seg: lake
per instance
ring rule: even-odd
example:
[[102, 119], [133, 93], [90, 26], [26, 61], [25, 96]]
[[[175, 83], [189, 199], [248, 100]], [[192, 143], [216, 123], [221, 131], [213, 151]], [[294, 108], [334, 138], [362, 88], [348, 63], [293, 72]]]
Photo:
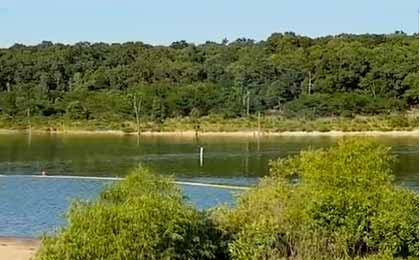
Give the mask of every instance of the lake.
[[[0, 235], [15, 236], [36, 236], [44, 232], [48, 232], [65, 223], [63, 215], [71, 200], [75, 198], [87, 199], [95, 197], [110, 181], [101, 180], [61, 179], [44, 179], [29, 177], [38, 174], [45, 169], [50, 175], [98, 176], [126, 176], [130, 170], [141, 164], [150, 168], [159, 174], [172, 175], [178, 180], [205, 183], [251, 186], [258, 182], [258, 178], [268, 174], [268, 164], [269, 160], [290, 155], [310, 147], [326, 147], [336, 142], [337, 138], [329, 137], [266, 137], [262, 138], [240, 137], [201, 137], [197, 139], [189, 137], [174, 136], [146, 137], [102, 135], [46, 135], [0, 134], [0, 175], [7, 175], [0, 178]], [[397, 184], [418, 191], [419, 166], [418, 137], [369, 137], [380, 143], [391, 146], [392, 151], [400, 159], [394, 168]], [[181, 186], [182, 190], [192, 204], [201, 209], [213, 207], [222, 203], [234, 204], [234, 190], [205, 187]], [[204, 148], [203, 165], [200, 165], [199, 154], [200, 147]]]

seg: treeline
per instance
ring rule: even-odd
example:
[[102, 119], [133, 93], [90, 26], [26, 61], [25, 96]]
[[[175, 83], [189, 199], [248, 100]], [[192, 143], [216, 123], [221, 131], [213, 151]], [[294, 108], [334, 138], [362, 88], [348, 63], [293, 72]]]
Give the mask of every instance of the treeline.
[[4, 118], [14, 118], [35, 116], [52, 118], [89, 119], [120, 121], [141, 118], [158, 121], [168, 118], [183, 116], [197, 117], [216, 114], [231, 118], [261, 113], [288, 116], [352, 116], [356, 114], [371, 115], [405, 110], [418, 105], [418, 34], [407, 35], [402, 32], [382, 35], [352, 35], [346, 34], [316, 38], [311, 38], [289, 33], [273, 33], [268, 39], [259, 42], [249, 39], [238, 39], [234, 41], [208, 42], [198, 45], [181, 41], [175, 42], [168, 46], [154, 46], [138, 42], [115, 44], [81, 42], [73, 45], [55, 44], [46, 41], [34, 46], [15, 45], [6, 49], [0, 49], [0, 114]]

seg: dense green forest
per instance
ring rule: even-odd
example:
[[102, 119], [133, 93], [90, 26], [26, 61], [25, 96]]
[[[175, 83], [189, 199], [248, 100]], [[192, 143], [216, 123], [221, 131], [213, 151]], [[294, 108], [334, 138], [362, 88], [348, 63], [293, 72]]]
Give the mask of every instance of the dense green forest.
[[356, 35], [348, 34], [313, 38], [297, 35], [291, 32], [273, 34], [264, 41], [256, 41], [244, 38], [233, 41], [209, 42], [202, 44], [193, 44], [182, 41], [173, 42], [170, 46], [154, 46], [140, 42], [131, 42], [116, 44], [80, 42], [73, 45], [68, 45], [46, 41], [34, 46], [26, 46], [19, 44], [0, 50], [0, 117], [3, 121], [28, 118], [37, 118], [79, 120], [101, 120], [110, 122], [139, 121], [161, 122], [169, 118], [190, 117], [196, 118], [215, 115], [225, 118], [236, 118], [260, 114], [281, 116], [288, 118], [312, 118], [338, 116], [351, 117], [358, 115], [374, 115], [405, 111], [418, 106], [418, 34], [410, 35], [398, 31], [392, 34], [379, 35], [373, 34]]

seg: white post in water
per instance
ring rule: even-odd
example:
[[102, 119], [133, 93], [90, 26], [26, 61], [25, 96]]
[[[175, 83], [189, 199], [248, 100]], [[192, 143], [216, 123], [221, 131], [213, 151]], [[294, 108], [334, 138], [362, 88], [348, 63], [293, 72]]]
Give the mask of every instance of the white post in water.
[[204, 148], [202, 147], [200, 147], [200, 167], [204, 166], [203, 165], [203, 154]]

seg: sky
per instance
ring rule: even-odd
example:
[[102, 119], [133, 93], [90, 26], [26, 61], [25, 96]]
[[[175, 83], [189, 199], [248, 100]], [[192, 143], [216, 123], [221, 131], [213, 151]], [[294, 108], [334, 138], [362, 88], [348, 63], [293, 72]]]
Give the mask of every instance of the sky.
[[64, 43], [74, 43], [82, 41], [99, 42], [115, 42], [138, 41], [158, 45], [167, 45], [174, 41], [183, 40], [195, 43], [203, 43], [208, 40], [219, 42], [225, 38], [231, 41], [241, 37], [264, 40], [273, 32], [281, 32], [292, 31], [298, 34], [314, 37], [344, 33], [391, 33], [399, 29], [410, 34], [418, 31], [419, 0], [317, 0], [253, 0], [165, 0], [118, 0], [0, 0], [0, 47], [8, 47], [16, 43], [31, 45], [45, 40]]

